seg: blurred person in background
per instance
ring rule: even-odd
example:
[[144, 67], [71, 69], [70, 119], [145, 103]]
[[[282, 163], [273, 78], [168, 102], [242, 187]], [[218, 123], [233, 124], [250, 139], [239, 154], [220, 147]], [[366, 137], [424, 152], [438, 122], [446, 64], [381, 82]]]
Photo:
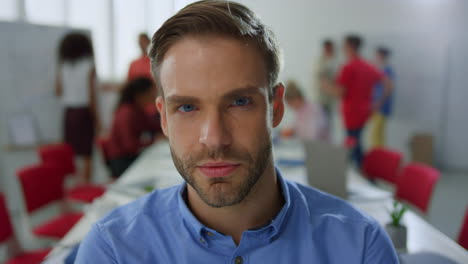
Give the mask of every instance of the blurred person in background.
[[[375, 85], [374, 90], [373, 98], [374, 104], [376, 104], [374, 113], [371, 120], [371, 142], [373, 148], [378, 147], [382, 147], [386, 145], [386, 135], [385, 137], [386, 124], [389, 117], [391, 115], [393, 103], [393, 96], [394, 90], [388, 91], [388, 94], [384, 94], [385, 90], [382, 82]], [[394, 71], [392, 67], [389, 63], [389, 59], [391, 52], [388, 48], [381, 46], [376, 49], [375, 54], [376, 65], [388, 78], [394, 82], [395, 75]], [[377, 104], [381, 103], [380, 108]], [[384, 98], [382, 102], [380, 101]]]
[[337, 70], [337, 64], [336, 60], [334, 43], [329, 39], [325, 39], [322, 44], [322, 53], [318, 61], [317, 65], [315, 79], [316, 77], [316, 88], [318, 92], [318, 96], [321, 107], [324, 114], [324, 127], [325, 131], [330, 138], [332, 132], [333, 108], [334, 108], [335, 98], [327, 92], [325, 83], [331, 82], [335, 79], [335, 75]]
[[326, 130], [324, 127], [324, 120], [323, 113], [319, 106], [307, 101], [302, 92], [295, 81], [291, 80], [287, 82], [286, 87], [285, 97], [287, 104], [295, 111], [295, 120], [293, 128], [285, 129], [282, 132], [282, 136], [285, 137], [295, 136], [302, 140], [327, 140], [327, 135]]
[[59, 45], [58, 54], [58, 67], [56, 77], [56, 83], [55, 92], [57, 96], [61, 98], [65, 108], [64, 127], [64, 141], [72, 147], [76, 155], [82, 158], [83, 162], [82, 178], [79, 179], [84, 183], [89, 183], [91, 179], [92, 165], [92, 152], [95, 133], [100, 130], [100, 124], [98, 116], [96, 82], [96, 74], [92, 44], [88, 36], [79, 32], [71, 32], [64, 37]]
[[[362, 40], [360, 36], [354, 35], [347, 35], [344, 41], [344, 52], [347, 58], [347, 62], [342, 66], [336, 79], [335, 83], [328, 83], [327, 90], [332, 94], [341, 98], [342, 106], [342, 117], [347, 136], [347, 141], [351, 139], [353, 142], [351, 154], [351, 158], [355, 163], [356, 167], [360, 169], [363, 157], [363, 152], [361, 138], [363, 130], [374, 109], [380, 109], [386, 99], [392, 88], [391, 80], [377, 68], [364, 60], [360, 54], [360, 49], [362, 45]], [[384, 95], [375, 103], [372, 99], [374, 86], [380, 82], [384, 85]]]
[[150, 43], [150, 39], [146, 33], [141, 33], [138, 37], [138, 41], [141, 52], [141, 56], [133, 61], [132, 62], [129, 67], [127, 80], [130, 81], [136, 78], [141, 77], [145, 77], [149, 79], [152, 79], [151, 71], [150, 60], [147, 54]]
[[118, 104], [116, 108], [109, 138], [109, 165], [113, 177], [119, 177], [136, 159], [143, 150], [154, 142], [158, 135], [161, 135], [161, 129], [158, 121], [154, 116], [147, 113], [146, 109], [149, 104], [153, 104], [156, 97], [156, 89], [152, 80], [144, 77], [140, 77], [126, 83], [122, 90]]

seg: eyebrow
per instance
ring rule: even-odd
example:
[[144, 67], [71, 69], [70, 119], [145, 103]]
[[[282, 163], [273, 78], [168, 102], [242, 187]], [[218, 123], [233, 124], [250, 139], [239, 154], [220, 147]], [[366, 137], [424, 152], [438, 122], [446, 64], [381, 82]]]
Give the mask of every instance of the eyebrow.
[[[227, 93], [222, 96], [224, 100], [233, 98], [244, 95], [251, 94], [261, 94], [261, 91], [262, 87], [248, 86], [242, 88], [238, 88]], [[169, 104], [178, 104], [195, 103], [199, 103], [200, 101], [199, 97], [189, 96], [176, 95], [172, 95], [167, 97], [166, 97], [165, 101]]]
[[167, 104], [175, 104], [179, 105], [180, 104], [193, 103], [197, 103], [200, 101], [197, 97], [189, 96], [172, 95], [167, 97], [166, 96], [165, 100]]
[[262, 87], [250, 86], [246, 86], [248, 87], [239, 88], [231, 91], [224, 95], [223, 94], [223, 99], [229, 99], [244, 95], [255, 94], [261, 94], [261, 91]]

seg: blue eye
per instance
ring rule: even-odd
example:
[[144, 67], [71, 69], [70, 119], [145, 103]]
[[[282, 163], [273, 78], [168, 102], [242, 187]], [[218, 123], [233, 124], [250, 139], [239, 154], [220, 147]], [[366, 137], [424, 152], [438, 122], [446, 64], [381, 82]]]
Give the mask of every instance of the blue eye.
[[191, 104], [185, 104], [181, 106], [178, 109], [178, 111], [185, 112], [191, 112], [195, 110], [196, 110], [195, 106]]
[[244, 106], [250, 104], [251, 100], [250, 99], [245, 97], [242, 97], [234, 100], [232, 105], [237, 106]]

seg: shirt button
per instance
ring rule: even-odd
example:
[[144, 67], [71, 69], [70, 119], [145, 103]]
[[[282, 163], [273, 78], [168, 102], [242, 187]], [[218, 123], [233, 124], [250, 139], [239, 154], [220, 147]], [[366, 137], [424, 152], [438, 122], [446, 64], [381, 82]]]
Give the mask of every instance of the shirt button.
[[208, 231], [205, 233], [209, 236], [213, 236], [214, 234], [212, 232]]
[[200, 238], [199, 241], [204, 244], [206, 241], [202, 238]]
[[243, 258], [241, 256], [237, 256], [235, 259], [235, 264], [242, 264], [243, 262]]

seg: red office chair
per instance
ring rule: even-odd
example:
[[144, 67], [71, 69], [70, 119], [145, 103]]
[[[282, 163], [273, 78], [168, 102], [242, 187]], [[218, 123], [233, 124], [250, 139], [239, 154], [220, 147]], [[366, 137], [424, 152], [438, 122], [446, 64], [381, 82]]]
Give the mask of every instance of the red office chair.
[[[43, 164], [28, 167], [18, 171], [17, 175], [22, 186], [27, 212], [31, 213], [53, 202], [63, 200], [64, 197], [63, 186], [64, 175], [62, 170], [52, 164]], [[59, 239], [63, 237], [78, 221], [82, 217], [83, 213], [67, 212], [60, 215], [34, 228], [33, 233], [40, 237], [47, 237]]]
[[458, 238], [458, 243], [463, 247], [468, 250], [468, 207], [465, 214], [463, 225]]
[[415, 163], [411, 163], [404, 168], [397, 180], [396, 191], [395, 197], [400, 200], [406, 201], [420, 209], [423, 213], [427, 213], [433, 190], [441, 174], [437, 170], [426, 165]]
[[[41, 147], [38, 152], [41, 159], [43, 163], [54, 163], [59, 166], [65, 175], [71, 175], [75, 173], [76, 169], [74, 161], [74, 153], [72, 148], [67, 144], [54, 144]], [[86, 184], [82, 185], [76, 186], [68, 190], [66, 195], [68, 199], [81, 202], [88, 203], [92, 202], [96, 198], [101, 196], [105, 192], [105, 188], [103, 186], [90, 184]]]
[[392, 184], [396, 184], [397, 180], [398, 173], [403, 157], [403, 155], [399, 152], [387, 149], [381, 148], [375, 148], [367, 153], [364, 159], [362, 168], [364, 173], [368, 178], [373, 179], [381, 179], [387, 182]]
[[[6, 207], [6, 202], [4, 197], [0, 192], [0, 243], [11, 243], [14, 234], [12, 225], [9, 218], [8, 211]], [[21, 252], [16, 254], [5, 262], [7, 264], [39, 264], [45, 257], [50, 251], [50, 249], [41, 249], [43, 250], [38, 250], [26, 252]]]

